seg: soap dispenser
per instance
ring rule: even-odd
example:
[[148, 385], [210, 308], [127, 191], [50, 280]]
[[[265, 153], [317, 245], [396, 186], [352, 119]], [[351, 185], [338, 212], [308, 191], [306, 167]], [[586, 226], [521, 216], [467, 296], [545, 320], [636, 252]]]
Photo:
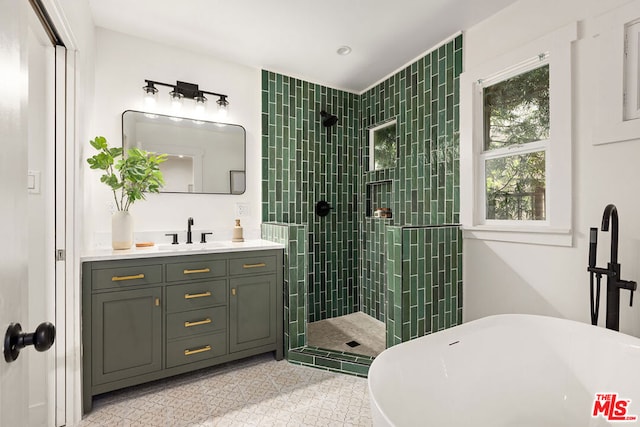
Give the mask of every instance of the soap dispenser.
[[235, 220], [236, 224], [233, 231], [232, 243], [233, 242], [244, 242], [243, 233], [243, 229], [241, 225], [240, 224], [240, 219]]

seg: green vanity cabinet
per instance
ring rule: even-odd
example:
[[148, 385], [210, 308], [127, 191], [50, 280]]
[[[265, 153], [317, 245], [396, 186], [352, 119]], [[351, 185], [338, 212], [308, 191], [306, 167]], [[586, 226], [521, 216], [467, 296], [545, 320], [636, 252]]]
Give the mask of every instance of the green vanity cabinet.
[[95, 294], [92, 298], [92, 326], [93, 349], [91, 353], [92, 361], [92, 376], [94, 384], [102, 384], [160, 370], [161, 366], [162, 334], [162, 314], [160, 303], [162, 292], [160, 286], [148, 289], [132, 290]]
[[283, 359], [283, 249], [268, 249], [251, 251], [86, 261], [82, 265], [83, 412], [90, 412], [94, 395], [183, 373], [274, 350], [277, 361]]
[[276, 313], [269, 308], [276, 301], [276, 281], [273, 275], [262, 275], [262, 276], [235, 278], [230, 279], [231, 294], [230, 299], [230, 323], [229, 327], [230, 337], [230, 351], [235, 352], [262, 345], [275, 344], [277, 337], [277, 326]]

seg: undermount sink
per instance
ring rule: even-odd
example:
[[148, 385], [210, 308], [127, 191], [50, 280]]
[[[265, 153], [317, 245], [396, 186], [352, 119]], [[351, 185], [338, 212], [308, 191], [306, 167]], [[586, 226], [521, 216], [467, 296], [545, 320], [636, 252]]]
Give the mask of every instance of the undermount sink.
[[185, 243], [179, 244], [161, 244], [157, 245], [158, 251], [188, 251], [207, 250], [228, 247], [229, 245], [225, 242], [216, 241], [212, 242], [187, 244]]

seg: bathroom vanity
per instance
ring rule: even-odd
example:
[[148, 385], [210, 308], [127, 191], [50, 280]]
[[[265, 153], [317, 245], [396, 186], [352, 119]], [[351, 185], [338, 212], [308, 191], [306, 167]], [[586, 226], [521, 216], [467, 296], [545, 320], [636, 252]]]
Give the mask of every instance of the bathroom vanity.
[[265, 352], [274, 351], [277, 360], [283, 359], [283, 251], [281, 245], [263, 241], [235, 244], [211, 245], [192, 250], [157, 249], [95, 252], [82, 257], [83, 412], [90, 412], [94, 395], [211, 366]]

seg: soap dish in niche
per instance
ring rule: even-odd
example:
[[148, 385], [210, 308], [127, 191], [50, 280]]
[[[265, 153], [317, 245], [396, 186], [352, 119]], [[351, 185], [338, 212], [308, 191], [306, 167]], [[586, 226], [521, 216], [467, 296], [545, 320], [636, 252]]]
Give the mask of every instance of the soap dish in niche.
[[374, 211], [373, 216], [376, 218], [392, 218], [392, 212], [390, 208], [378, 208]]

